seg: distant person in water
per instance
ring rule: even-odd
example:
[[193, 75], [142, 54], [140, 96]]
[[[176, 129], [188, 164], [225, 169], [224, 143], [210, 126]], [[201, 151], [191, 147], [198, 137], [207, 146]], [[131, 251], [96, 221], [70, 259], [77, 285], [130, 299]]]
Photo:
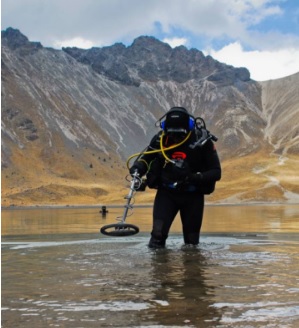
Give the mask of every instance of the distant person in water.
[[192, 117], [184, 107], [173, 107], [156, 122], [162, 128], [152, 139], [146, 150], [140, 153], [130, 169], [130, 174], [138, 173], [140, 177], [146, 175], [147, 187], [157, 189], [154, 202], [153, 215], [153, 225], [149, 244], [149, 248], [160, 248], [165, 247], [170, 228], [178, 212], [180, 213], [185, 244], [198, 245], [204, 210], [204, 195], [214, 192], [216, 181], [221, 180], [221, 167], [218, 155], [213, 141], [218, 139], [207, 130], [203, 119]]

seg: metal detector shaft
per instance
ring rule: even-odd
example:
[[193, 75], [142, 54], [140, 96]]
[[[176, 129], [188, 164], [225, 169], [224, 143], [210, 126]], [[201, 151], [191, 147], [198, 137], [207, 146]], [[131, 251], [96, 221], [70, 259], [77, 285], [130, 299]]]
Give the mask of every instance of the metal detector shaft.
[[136, 183], [138, 174], [136, 170], [132, 176], [133, 178], [130, 185], [130, 189], [129, 194], [125, 197], [127, 200], [127, 201], [124, 207], [125, 207], [124, 210], [123, 215], [121, 221], [123, 223], [125, 222], [128, 212], [129, 209], [133, 207], [130, 205], [134, 192], [134, 187]]
[[130, 224], [125, 223], [128, 214], [128, 210], [133, 208], [133, 205], [130, 205], [131, 201], [136, 190], [135, 186], [137, 181], [139, 181], [139, 179], [137, 171], [135, 171], [132, 175], [132, 179], [130, 185], [130, 189], [129, 194], [124, 198], [128, 200], [127, 201], [124, 207], [124, 210], [122, 218], [118, 217], [117, 220], [121, 222], [119, 222], [115, 224], [110, 224], [103, 226], [100, 230], [101, 233], [108, 236], [113, 236], [117, 237], [124, 236], [129, 236], [137, 234], [139, 232], [139, 228], [137, 226]]

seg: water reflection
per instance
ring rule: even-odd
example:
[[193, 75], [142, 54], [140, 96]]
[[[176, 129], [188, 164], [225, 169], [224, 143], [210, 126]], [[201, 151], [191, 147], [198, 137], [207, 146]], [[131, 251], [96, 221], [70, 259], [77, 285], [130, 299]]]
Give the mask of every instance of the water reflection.
[[153, 318], [161, 324], [169, 326], [180, 325], [186, 324], [197, 327], [207, 327], [209, 322], [215, 322], [221, 317], [215, 308], [211, 307], [211, 295], [213, 295], [215, 286], [208, 285], [205, 271], [209, 263], [201, 249], [198, 247], [188, 247], [184, 246], [180, 249], [163, 249], [152, 251], [151, 258], [152, 274], [151, 278], [156, 287], [155, 292], [154, 301], [158, 303], [158, 307], [148, 312], [148, 316]]
[[24, 328], [41, 327], [148, 327], [214, 327], [297, 327], [299, 323], [298, 282], [299, 270], [298, 243], [298, 233], [290, 241], [288, 235], [280, 235], [274, 240], [270, 235], [233, 237], [232, 235], [202, 236], [199, 248], [183, 248], [180, 234], [173, 234], [166, 249], [153, 251], [147, 248], [147, 236], [142, 233], [136, 236], [123, 238], [106, 237], [93, 239], [91, 234], [84, 235], [84, 239], [75, 240], [77, 235], [73, 235], [74, 239], [63, 240], [60, 235], [53, 235], [53, 241], [17, 241], [13, 240], [2, 242], [2, 327], [20, 327]]
[[299, 290], [298, 286], [299, 268], [298, 244], [299, 205], [254, 206], [206, 206], [204, 225], [199, 247], [184, 247], [180, 219], [175, 220], [165, 250], [149, 250], [147, 246], [151, 226], [152, 208], [135, 208], [127, 222], [139, 225], [141, 232], [135, 236], [120, 238], [103, 236], [99, 232], [101, 226], [115, 222], [115, 218], [123, 212], [122, 208], [111, 208], [104, 218], [97, 208], [32, 209], [28, 210], [2, 209], [2, 327], [63, 327], [67, 328], [80, 327], [149, 327], [153, 328], [196, 327], [299, 327]]

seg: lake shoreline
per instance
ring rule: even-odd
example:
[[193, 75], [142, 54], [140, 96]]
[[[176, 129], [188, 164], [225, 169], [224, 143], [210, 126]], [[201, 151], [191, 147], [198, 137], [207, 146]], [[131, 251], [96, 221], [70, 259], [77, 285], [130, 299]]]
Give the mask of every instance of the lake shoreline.
[[[1, 210], [15, 210], [38, 209], [64, 209], [70, 208], [74, 209], [93, 208], [102, 208], [104, 205], [106, 209], [111, 208], [122, 208], [126, 205], [122, 204], [106, 204], [100, 204], [96, 205], [86, 204], [62, 205], [26, 205], [18, 206], [20, 205], [1, 206]], [[228, 203], [206, 203], [205, 206], [274, 206], [279, 206], [298, 205], [298, 202], [252, 202]], [[147, 204], [134, 205], [133, 208], [152, 208], [154, 203], [149, 204], [145, 203]]]

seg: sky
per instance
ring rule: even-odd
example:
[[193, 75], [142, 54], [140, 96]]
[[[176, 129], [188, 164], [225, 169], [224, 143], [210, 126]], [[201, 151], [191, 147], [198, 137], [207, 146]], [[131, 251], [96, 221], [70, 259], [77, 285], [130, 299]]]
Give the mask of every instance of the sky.
[[299, 0], [293, 0], [1, 0], [1, 30], [11, 27], [18, 29], [31, 41], [39, 41], [43, 46], [58, 49], [69, 46], [84, 48], [111, 46], [119, 41], [129, 47], [137, 37], [144, 35], [153, 36], [163, 42], [167, 43], [172, 47], [183, 45], [188, 49], [195, 48], [219, 61], [235, 67], [247, 67], [251, 74], [251, 78], [257, 81], [264, 81], [281, 78], [299, 72]]

